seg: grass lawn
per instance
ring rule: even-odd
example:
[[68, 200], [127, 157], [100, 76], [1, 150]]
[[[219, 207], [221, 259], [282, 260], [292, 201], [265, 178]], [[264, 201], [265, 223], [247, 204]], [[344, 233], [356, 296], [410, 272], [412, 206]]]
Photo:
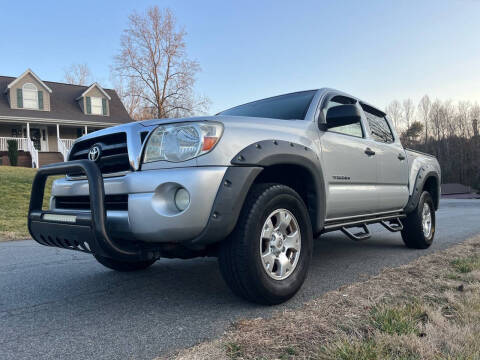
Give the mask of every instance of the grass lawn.
[[[27, 218], [32, 182], [36, 173], [36, 169], [6, 166], [0, 166], [0, 241], [30, 238], [27, 227]], [[44, 206], [48, 206], [48, 199], [50, 195], [51, 184], [53, 179], [48, 179], [45, 193]]]
[[307, 303], [299, 309], [278, 311], [270, 318], [261, 318], [237, 321], [221, 338], [169, 355], [168, 359], [184, 360], [201, 359], [218, 360], [222, 359], [243, 360], [278, 359], [283, 360], [318, 359], [364, 360], [480, 360], [480, 235], [463, 243], [443, 251], [421, 257], [409, 264], [397, 268], [387, 269], [367, 280], [342, 287]]

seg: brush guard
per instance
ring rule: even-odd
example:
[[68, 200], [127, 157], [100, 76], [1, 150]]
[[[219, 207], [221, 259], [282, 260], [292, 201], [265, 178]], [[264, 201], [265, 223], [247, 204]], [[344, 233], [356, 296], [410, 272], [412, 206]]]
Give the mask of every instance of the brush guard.
[[[107, 231], [104, 182], [100, 169], [95, 163], [87, 160], [77, 160], [53, 164], [45, 166], [39, 169], [33, 181], [28, 218], [28, 228], [32, 238], [42, 245], [59, 247], [68, 249], [77, 250], [115, 259], [129, 261], [136, 261], [150, 258], [152, 253], [144, 252], [133, 244], [133, 248], [128, 248], [115, 242], [109, 235]], [[47, 210], [42, 210], [42, 206], [46, 181], [49, 175], [64, 175], [68, 173], [85, 173], [89, 187], [90, 211], [67, 212]]]

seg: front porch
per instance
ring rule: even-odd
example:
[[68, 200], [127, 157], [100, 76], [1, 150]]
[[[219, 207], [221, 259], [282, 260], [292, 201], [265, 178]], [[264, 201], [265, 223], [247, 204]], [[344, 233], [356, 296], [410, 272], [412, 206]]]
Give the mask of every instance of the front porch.
[[98, 130], [99, 128], [94, 128], [87, 125], [71, 125], [40, 123], [8, 123], [2, 122], [0, 125], [0, 158], [1, 164], [5, 165], [9, 164], [8, 157], [8, 140], [16, 140], [19, 152], [19, 161], [18, 166], [28, 166], [29, 159], [31, 167], [37, 168], [40, 166], [59, 161], [66, 161], [69, 151], [73, 145], [75, 139], [85, 134]]

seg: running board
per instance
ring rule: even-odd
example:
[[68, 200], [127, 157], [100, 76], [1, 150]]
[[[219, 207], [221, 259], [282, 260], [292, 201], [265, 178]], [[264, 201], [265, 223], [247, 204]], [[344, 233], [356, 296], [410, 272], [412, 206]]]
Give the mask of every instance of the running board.
[[[361, 227], [365, 225], [376, 223], [380, 223], [390, 231], [399, 231], [404, 227], [401, 224], [400, 219], [401, 219], [407, 216], [402, 213], [392, 213], [394, 214], [384, 215], [369, 216], [358, 218], [352, 218], [339, 221], [331, 222], [327, 222], [324, 227], [322, 233], [324, 233], [338, 230], [342, 230], [342, 228]], [[397, 225], [388, 224], [387, 222], [396, 222]]]

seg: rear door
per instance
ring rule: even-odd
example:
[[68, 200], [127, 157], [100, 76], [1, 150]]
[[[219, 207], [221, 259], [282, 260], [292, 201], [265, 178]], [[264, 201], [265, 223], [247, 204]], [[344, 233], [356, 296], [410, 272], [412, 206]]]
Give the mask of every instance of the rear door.
[[[331, 128], [327, 131], [320, 131], [320, 141], [322, 149], [322, 164], [327, 190], [326, 194], [327, 212], [326, 216], [327, 220], [357, 216], [376, 212], [378, 204], [376, 192], [377, 172], [376, 157], [365, 152], [368, 147], [368, 143], [366, 139], [366, 130], [363, 120], [355, 124]], [[357, 100], [341, 95], [329, 94], [323, 101], [319, 117], [319, 122], [325, 122], [325, 118], [328, 108], [344, 104], [355, 104], [360, 107]]]
[[378, 110], [365, 104], [361, 104], [364, 111], [367, 122], [369, 137], [375, 142], [373, 146], [375, 149], [377, 161], [377, 180], [378, 210], [382, 212], [400, 210], [405, 206], [409, 196], [408, 185], [408, 165], [404, 149], [386, 117], [386, 115]]

